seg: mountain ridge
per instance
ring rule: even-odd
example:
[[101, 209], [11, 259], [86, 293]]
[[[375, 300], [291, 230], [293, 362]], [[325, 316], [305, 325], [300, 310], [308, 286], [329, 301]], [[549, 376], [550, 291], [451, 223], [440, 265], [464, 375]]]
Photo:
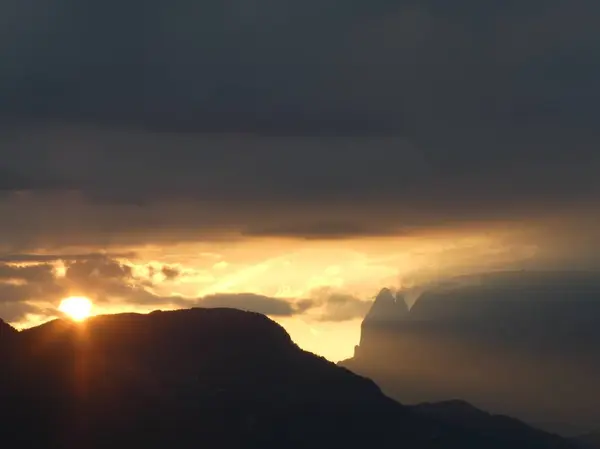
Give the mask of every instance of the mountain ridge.
[[583, 449], [596, 449], [600, 448], [600, 432], [593, 432], [580, 436], [577, 440], [583, 445]]
[[14, 334], [18, 332], [17, 330], [7, 323], [0, 318], [0, 336], [4, 334]]
[[98, 316], [81, 323], [58, 320], [19, 332], [2, 372], [0, 417], [6, 425], [3, 440], [6, 444], [33, 447], [101, 449], [127, 440], [129, 448], [158, 448], [175, 442], [179, 448], [195, 448], [199, 444], [223, 448], [273, 448], [368, 447], [455, 448], [572, 448], [572, 443], [547, 433], [541, 438], [522, 435], [491, 435], [462, 427], [402, 405], [384, 395], [373, 381], [300, 349], [282, 327], [263, 315], [231, 309], [189, 309], [177, 311]]
[[407, 404], [448, 400], [458, 397], [483, 408], [536, 423], [564, 423], [544, 428], [556, 432], [582, 433], [596, 426], [600, 418], [596, 406], [600, 399], [600, 391], [595, 380], [600, 373], [600, 358], [596, 349], [600, 343], [600, 276], [595, 272], [550, 272], [507, 271], [465, 276], [426, 288], [407, 314], [400, 305], [401, 320], [383, 322], [366, 317], [362, 324], [360, 342], [353, 357], [338, 364], [373, 379], [388, 395]]

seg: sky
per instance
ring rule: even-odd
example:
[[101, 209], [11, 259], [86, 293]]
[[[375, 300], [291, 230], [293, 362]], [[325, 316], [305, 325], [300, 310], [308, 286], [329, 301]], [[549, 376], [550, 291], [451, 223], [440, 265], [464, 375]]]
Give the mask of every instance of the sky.
[[98, 313], [201, 305], [242, 307], [265, 313], [283, 324], [301, 346], [335, 360], [350, 356], [359, 337], [359, 323], [380, 287], [402, 288], [446, 276], [484, 270], [558, 267], [597, 269], [600, 235], [595, 226], [600, 195], [599, 169], [600, 67], [600, 5], [591, 0], [421, 1], [220, 1], [6, 0], [0, 4], [0, 217], [0, 317], [22, 327], [54, 317], [60, 297], [76, 294], [92, 297]]

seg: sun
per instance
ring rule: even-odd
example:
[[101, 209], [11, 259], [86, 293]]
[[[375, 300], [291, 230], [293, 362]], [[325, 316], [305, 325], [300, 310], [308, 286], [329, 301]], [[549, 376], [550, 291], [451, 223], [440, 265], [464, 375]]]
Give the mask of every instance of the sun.
[[91, 313], [93, 305], [89, 299], [85, 297], [70, 297], [61, 301], [58, 310], [66, 315], [70, 318], [75, 321], [82, 321], [89, 317]]

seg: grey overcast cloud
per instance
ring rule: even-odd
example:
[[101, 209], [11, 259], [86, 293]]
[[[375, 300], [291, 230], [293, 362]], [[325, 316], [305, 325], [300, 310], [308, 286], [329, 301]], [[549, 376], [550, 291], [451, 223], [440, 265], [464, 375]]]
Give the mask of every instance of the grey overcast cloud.
[[[29, 258], [53, 267], [57, 260], [74, 259], [82, 263], [104, 251], [125, 253], [160, 247], [151, 260], [174, 260], [179, 245], [212, 245], [229, 277], [221, 279], [218, 271], [195, 275], [204, 285], [152, 293], [160, 297], [175, 295], [197, 298], [220, 293], [264, 295], [250, 299], [273, 309], [272, 296], [313, 300], [319, 288], [332, 288], [332, 295], [354, 294], [360, 311], [367, 292], [380, 282], [395, 283], [402, 273], [395, 249], [366, 251], [378, 270], [364, 291], [347, 282], [355, 277], [332, 261], [301, 286], [293, 278], [276, 287], [254, 274], [268, 258], [285, 257], [285, 248], [305, 242], [317, 251], [337, 241], [351, 249], [373, 239], [410, 242], [412, 254], [421, 254], [420, 243], [429, 236], [512, 231], [509, 248], [535, 248], [542, 264], [596, 268], [600, 236], [595, 226], [600, 196], [600, 83], [600, 3], [591, 0], [417, 1], [351, 0], [257, 1], [3, 0], [0, 5], [0, 248], [4, 264]], [[252, 241], [285, 240], [279, 255], [272, 248], [255, 250]], [[306, 310], [295, 306], [275, 309], [288, 314]], [[475, 246], [467, 242], [451, 255]], [[439, 252], [435, 264], [450, 260]]]

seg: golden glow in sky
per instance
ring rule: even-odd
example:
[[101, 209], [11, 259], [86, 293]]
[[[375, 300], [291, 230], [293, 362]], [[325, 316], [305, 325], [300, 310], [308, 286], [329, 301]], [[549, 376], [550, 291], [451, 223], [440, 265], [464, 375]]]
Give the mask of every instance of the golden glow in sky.
[[93, 307], [92, 303], [88, 298], [82, 297], [70, 297], [61, 301], [59, 307], [59, 311], [63, 313], [73, 320], [76, 321], [82, 321], [89, 317], [91, 313]]
[[[83, 321], [89, 316], [124, 312], [147, 313], [157, 309], [167, 310], [179, 308], [203, 307], [202, 299], [214, 295], [254, 294], [290, 303], [297, 312], [268, 315], [283, 326], [300, 347], [336, 361], [351, 357], [360, 337], [360, 325], [370, 303], [382, 287], [402, 288], [450, 275], [460, 275], [472, 271], [486, 271], [529, 260], [535, 253], [536, 247], [507, 237], [502, 230], [495, 232], [470, 230], [445, 234], [365, 239], [349, 239], [341, 241], [248, 240], [172, 245], [149, 245], [141, 247], [113, 247], [110, 252], [133, 255], [117, 259], [125, 268], [98, 266], [85, 277], [67, 277], [67, 266], [63, 263], [54, 267], [55, 284], [85, 296], [72, 296], [61, 301], [58, 311], [76, 321]], [[358, 308], [347, 308], [338, 301], [326, 302], [330, 295], [345, 295], [366, 303]], [[29, 314], [22, 321], [10, 323], [20, 328], [38, 325], [48, 320], [49, 316]], [[41, 300], [34, 304], [44, 311], [57, 306], [55, 300], [50, 302]], [[71, 249], [76, 255], [97, 251], [86, 247]], [[298, 305], [306, 299], [313, 303], [311, 308], [299, 311]], [[168, 267], [176, 275], [170, 275], [162, 267]]]

